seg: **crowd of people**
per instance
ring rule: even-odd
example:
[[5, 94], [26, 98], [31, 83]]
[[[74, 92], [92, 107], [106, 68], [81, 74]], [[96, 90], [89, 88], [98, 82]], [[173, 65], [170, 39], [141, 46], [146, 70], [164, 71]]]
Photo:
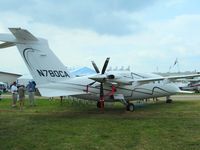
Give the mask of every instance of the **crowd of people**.
[[29, 81], [29, 82], [26, 87], [23, 85], [17, 85], [16, 81], [15, 83], [14, 81], [12, 85], [11, 84], [10, 90], [12, 94], [12, 107], [16, 107], [17, 101], [18, 100], [19, 100], [19, 104], [20, 110], [23, 110], [25, 97], [26, 90], [28, 94], [29, 105], [32, 106], [36, 106], [35, 98], [36, 84], [34, 81]]

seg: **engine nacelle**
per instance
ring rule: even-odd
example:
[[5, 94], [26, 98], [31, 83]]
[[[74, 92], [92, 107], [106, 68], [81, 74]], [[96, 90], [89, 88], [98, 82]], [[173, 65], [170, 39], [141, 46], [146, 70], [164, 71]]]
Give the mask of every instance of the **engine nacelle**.
[[115, 82], [119, 84], [122, 84], [131, 85], [133, 81], [133, 79], [132, 79], [118, 75], [109, 74], [111, 75], [107, 75], [107, 77], [108, 81]]
[[107, 75], [107, 79], [115, 79], [115, 75], [111, 74], [112, 75]]
[[104, 82], [108, 81], [106, 82], [121, 84], [130, 85], [134, 82], [133, 79], [132, 79], [118, 75], [115, 75], [111, 74], [107, 75], [103, 74], [104, 75], [100, 74], [96, 74], [98, 75], [95, 75], [91, 77], [88, 77], [91, 79], [98, 82]]

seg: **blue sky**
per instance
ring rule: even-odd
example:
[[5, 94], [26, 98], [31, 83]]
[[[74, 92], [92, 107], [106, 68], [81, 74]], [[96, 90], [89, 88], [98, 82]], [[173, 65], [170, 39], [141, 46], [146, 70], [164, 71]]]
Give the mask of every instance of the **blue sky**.
[[[198, 0], [108, 0], [61, 0], [57, 1], [49, 0], [29, 0], [25, 1], [19, 0], [7, 0], [5, 1], [0, 1], [0, 12], [1, 16], [0, 29], [0, 33], [8, 33], [8, 27], [19, 27], [26, 28], [35, 35], [48, 39], [50, 47], [66, 66], [87, 66], [91, 67], [91, 60], [95, 60], [98, 65], [101, 67], [106, 57], [111, 57], [109, 65], [113, 67], [130, 66], [132, 71], [143, 72], [153, 72], [157, 70], [164, 72], [168, 71], [170, 66], [174, 63], [175, 59], [178, 58], [180, 71], [191, 71], [195, 70], [200, 71], [200, 49], [200, 1]], [[16, 48], [11, 48], [0, 50], [0, 70], [21, 73], [27, 73], [28, 71]], [[172, 71], [178, 71], [177, 68], [173, 68]]]

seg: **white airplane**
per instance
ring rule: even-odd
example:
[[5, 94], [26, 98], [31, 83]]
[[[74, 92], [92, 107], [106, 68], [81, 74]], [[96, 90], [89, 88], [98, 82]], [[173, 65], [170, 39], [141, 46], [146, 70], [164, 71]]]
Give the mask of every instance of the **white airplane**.
[[148, 98], [167, 97], [166, 102], [170, 103], [171, 101], [170, 96], [177, 93], [183, 93], [172, 81], [176, 79], [185, 78], [190, 78], [200, 76], [199, 74], [187, 75], [183, 76], [157, 77], [148, 77], [141, 74], [134, 73], [130, 72], [117, 72], [119, 73], [111, 72], [106, 72], [106, 69], [109, 62], [109, 58], [107, 58], [102, 69], [100, 73], [100, 71], [94, 62], [92, 62], [93, 65], [97, 74], [92, 75], [88, 76], [76, 77], [72, 77], [66, 68], [50, 49], [47, 40], [41, 38], [37, 38], [28, 31], [24, 29], [18, 28], [9, 28], [12, 34], [0, 34], [0, 41], [5, 42], [0, 45], [0, 48], [4, 48], [16, 45], [25, 63], [33, 77], [42, 96], [50, 97], [63, 96], [74, 96], [79, 97], [83, 99], [90, 100], [97, 100], [97, 107], [103, 110], [104, 106], [104, 101], [119, 101], [123, 103], [128, 111], [134, 111], [134, 104], [129, 101], [133, 100], [144, 99]]

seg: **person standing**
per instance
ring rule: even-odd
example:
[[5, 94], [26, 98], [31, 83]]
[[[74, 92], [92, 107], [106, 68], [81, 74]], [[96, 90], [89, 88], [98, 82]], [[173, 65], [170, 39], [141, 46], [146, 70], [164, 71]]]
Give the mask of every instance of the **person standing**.
[[19, 98], [20, 110], [23, 110], [24, 103], [25, 97], [25, 87], [26, 86], [23, 85], [19, 86], [18, 90]]
[[31, 83], [31, 80], [27, 86], [27, 89], [29, 97], [29, 102], [30, 106], [35, 106], [35, 98], [34, 97], [36, 89], [36, 87], [35, 89], [36, 84], [33, 80]]
[[3, 93], [0, 91], [0, 102], [2, 99], [1, 94]]
[[12, 86], [11, 86], [12, 100], [12, 107], [16, 107], [17, 97], [17, 89], [16, 82], [13, 82]]

